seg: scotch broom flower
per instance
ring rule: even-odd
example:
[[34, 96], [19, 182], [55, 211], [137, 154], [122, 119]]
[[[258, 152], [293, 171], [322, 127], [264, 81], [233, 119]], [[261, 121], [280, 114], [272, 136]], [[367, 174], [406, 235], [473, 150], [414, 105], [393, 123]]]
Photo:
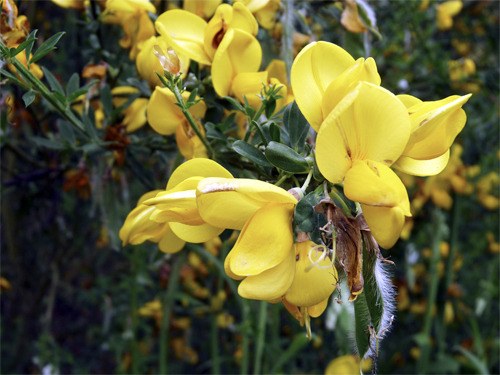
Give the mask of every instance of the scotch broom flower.
[[332, 183], [344, 183], [344, 192], [348, 198], [361, 203], [366, 221], [373, 235], [380, 245], [387, 248], [392, 246], [398, 238], [404, 223], [404, 216], [410, 216], [408, 197], [404, 185], [393, 171], [389, 168], [401, 155], [407, 144], [410, 134], [410, 121], [406, 108], [392, 93], [376, 85], [366, 82], [361, 82], [337, 104], [322, 124], [318, 133], [316, 147], [316, 160], [321, 173]]
[[326, 42], [313, 42], [302, 49], [293, 62], [291, 70], [291, 83], [294, 96], [298, 106], [310, 125], [317, 131], [329, 114], [345, 95], [355, 87], [358, 82], [367, 81], [379, 86], [381, 81], [375, 62], [372, 58], [355, 60], [350, 54], [340, 47], [334, 44]]
[[185, 242], [176, 236], [172, 231], [168, 223], [158, 223], [151, 220], [151, 216], [155, 209], [154, 207], [143, 204], [144, 201], [155, 196], [162, 190], [154, 190], [143, 195], [140, 199], [136, 207], [129, 214], [119, 232], [119, 238], [121, 239], [123, 246], [130, 244], [134, 245], [149, 241], [157, 243], [161, 251], [168, 253], [173, 253], [177, 252], [183, 248]]
[[453, 24], [453, 17], [457, 15], [461, 11], [463, 4], [461, 0], [449, 0], [437, 5], [436, 6], [436, 15], [437, 19], [436, 20], [438, 29], [443, 31], [452, 28]]
[[166, 190], [158, 193], [154, 197], [144, 201], [145, 205], [156, 208], [148, 218], [158, 223], [169, 223], [169, 226], [174, 234], [181, 239], [187, 242], [198, 243], [205, 242], [220, 234], [224, 229], [224, 227], [207, 223], [200, 215], [196, 200], [196, 191], [197, 185], [207, 177], [212, 176], [217, 176], [232, 179], [232, 175], [224, 168], [217, 163], [211, 160], [203, 158], [196, 158], [188, 161], [177, 168], [172, 174], [167, 184]]
[[290, 193], [269, 183], [248, 179], [206, 178], [199, 183], [197, 189], [197, 199], [199, 212], [204, 221], [216, 226], [231, 229], [242, 230], [236, 243], [225, 259], [225, 269], [227, 274], [234, 279], [242, 280], [238, 288], [238, 293], [245, 298], [273, 301], [282, 297], [289, 288], [292, 283], [295, 271], [295, 254], [293, 248], [292, 218], [295, 205], [298, 201]]
[[[207, 157], [206, 150], [200, 139], [195, 135], [181, 110], [176, 104], [175, 96], [168, 88], [164, 88], [157, 86], [150, 98], [146, 111], [148, 122], [155, 131], [163, 135], [170, 135], [175, 134], [177, 143], [180, 151], [183, 156], [188, 159], [195, 157]], [[204, 117], [206, 110], [206, 104], [202, 101], [197, 102], [189, 110], [194, 119], [198, 121], [198, 130], [204, 135], [204, 131], [203, 127], [199, 122], [200, 119]], [[187, 90], [182, 93], [184, 101], [188, 99], [190, 94]]]
[[259, 43], [255, 37], [258, 27], [256, 20], [247, 8], [242, 3], [236, 3], [232, 6], [225, 4], [219, 5], [213, 17], [208, 23], [200, 17], [188, 11], [177, 9], [168, 11], [159, 16], [155, 24], [157, 30], [175, 50], [201, 64], [211, 65], [212, 82], [216, 93], [221, 96], [229, 95], [232, 81], [239, 73], [248, 72], [256, 72], [260, 67], [262, 56], [262, 51]]
[[462, 107], [472, 95], [468, 94], [463, 96], [454, 95], [444, 99], [436, 101], [423, 102], [419, 99], [409, 95], [402, 95], [398, 96], [408, 109], [411, 123], [411, 134], [408, 142], [401, 156], [394, 165], [398, 169], [411, 175], [424, 176], [434, 175], [442, 171], [447, 165], [449, 158], [449, 149], [456, 137], [466, 124], [466, 114]]

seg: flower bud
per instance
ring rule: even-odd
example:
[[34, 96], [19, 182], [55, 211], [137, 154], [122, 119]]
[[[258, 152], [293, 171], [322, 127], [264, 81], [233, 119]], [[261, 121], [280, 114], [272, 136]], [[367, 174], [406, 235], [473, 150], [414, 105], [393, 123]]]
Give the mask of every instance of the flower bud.
[[179, 58], [174, 50], [170, 48], [167, 49], [167, 55], [164, 54], [160, 46], [156, 45], [155, 44], [153, 52], [160, 62], [164, 70], [172, 74], [177, 75], [180, 71], [180, 62]]

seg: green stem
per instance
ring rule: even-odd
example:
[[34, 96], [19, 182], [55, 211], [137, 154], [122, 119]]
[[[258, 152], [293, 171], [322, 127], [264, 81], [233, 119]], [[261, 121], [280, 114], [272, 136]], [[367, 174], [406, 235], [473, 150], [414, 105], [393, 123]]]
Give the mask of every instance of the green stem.
[[54, 107], [64, 118], [74, 125], [79, 130], [85, 135], [84, 125], [81, 121], [71, 110], [66, 104], [62, 103], [56, 98], [54, 96], [51, 91], [18, 60], [14, 57], [10, 57], [10, 62], [16, 69], [19, 74], [25, 80], [30, 83], [32, 87]]
[[193, 131], [203, 144], [207, 150], [209, 156], [213, 156], [214, 152], [211, 146], [201, 133], [194, 119], [186, 106], [179, 89], [177, 85], [172, 84], [169, 88], [173, 93], [180, 108], [183, 114], [184, 115]]
[[276, 183], [273, 185], [278, 186], [279, 186], [290, 177], [289, 176], [288, 174], [284, 174], [284, 175], [280, 177]]
[[445, 278], [445, 291], [447, 291], [452, 282], [453, 274], [453, 265], [454, 261], [458, 248], [458, 237], [460, 217], [460, 205], [461, 203], [459, 195], [455, 195], [454, 204], [452, 214], [452, 223], [450, 231], [450, 251], [448, 256], [446, 273]]
[[431, 331], [433, 320], [434, 307], [437, 295], [439, 279], [438, 265], [440, 260], [440, 243], [443, 237], [444, 218], [441, 212], [436, 208], [433, 214], [433, 223], [432, 227], [434, 231], [432, 246], [432, 255], [430, 260], [429, 275], [431, 275], [431, 279], [429, 285], [426, 310], [424, 318], [424, 323], [422, 331], [422, 336], [425, 340], [422, 346], [422, 353], [418, 365], [418, 373], [427, 373], [427, 369], [430, 357], [431, 341]]
[[180, 252], [172, 267], [167, 290], [164, 294], [162, 301], [162, 319], [159, 337], [160, 342], [159, 353], [159, 372], [162, 374], [168, 374], [168, 338], [170, 317], [173, 309], [174, 297], [175, 293], [177, 292], [181, 269], [186, 255], [186, 250]]
[[251, 117], [248, 116], [249, 123], [248, 128], [246, 132], [244, 138], [245, 143], [249, 140], [251, 133], [252, 125], [256, 127], [263, 141], [267, 140], [266, 139], [261, 128], [260, 127], [257, 122], [257, 120], [262, 114], [264, 112], [265, 106], [264, 102], [262, 102], [259, 108], [255, 114]]
[[261, 301], [259, 307], [258, 324], [257, 328], [256, 347], [254, 361], [254, 374], [260, 374], [262, 365], [262, 358], [266, 333], [266, 329], [267, 313], [268, 303], [265, 301]]
[[302, 193], [306, 193], [305, 192], [308, 187], [312, 177], [313, 171], [311, 170], [308, 174], [306, 179], [304, 183], [301, 188]]

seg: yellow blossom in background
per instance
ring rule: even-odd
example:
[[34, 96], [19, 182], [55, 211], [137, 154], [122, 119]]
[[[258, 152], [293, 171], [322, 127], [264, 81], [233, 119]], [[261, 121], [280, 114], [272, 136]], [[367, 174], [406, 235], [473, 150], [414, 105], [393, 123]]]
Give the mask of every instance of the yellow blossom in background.
[[222, 0], [183, 0], [183, 9], [190, 12], [195, 14], [200, 17], [206, 19], [210, 18], [213, 15], [217, 8], [222, 2]]
[[[191, 128], [187, 120], [180, 109], [176, 104], [176, 100], [174, 95], [168, 88], [164, 88], [157, 86], [153, 92], [147, 106], [146, 114], [148, 122], [153, 129], [160, 134], [165, 135], [170, 135], [175, 134], [177, 144], [182, 155], [188, 159], [195, 157], [207, 157], [206, 150], [203, 144]], [[206, 106], [203, 101], [199, 101], [198, 103], [192, 106], [189, 110], [194, 119], [198, 122], [198, 129], [204, 136], [204, 128], [199, 122], [204, 117], [206, 110]], [[188, 99], [190, 94], [187, 90], [182, 93], [184, 101]]]
[[[146, 124], [146, 110], [148, 102], [148, 98], [135, 98], [123, 111], [124, 117], [122, 123], [126, 128], [127, 132], [132, 132], [140, 128]], [[113, 97], [113, 104], [116, 108], [126, 104], [129, 95], [137, 94], [139, 90], [130, 86], [119, 86], [111, 90]]]
[[232, 6], [225, 4], [219, 5], [213, 17], [208, 23], [200, 17], [190, 12], [178, 9], [168, 11], [159, 16], [155, 24], [158, 31], [176, 51], [201, 64], [211, 65], [212, 82], [216, 93], [220, 96], [225, 96], [230, 93], [232, 81], [239, 73], [252, 72], [258, 71], [261, 63], [262, 51], [259, 43], [255, 37], [258, 27], [256, 20], [247, 8], [242, 3], [236, 3]]
[[122, 48], [130, 48], [129, 56], [131, 60], [135, 59], [139, 51], [139, 44], [144, 41], [148, 40], [152, 36], [154, 36], [155, 32], [153, 21], [150, 18], [148, 13], [156, 13], [156, 9], [152, 3], [148, 0], [106, 0], [106, 10], [102, 14], [102, 19], [104, 23], [118, 24], [122, 26], [124, 34], [119, 43]]
[[279, 60], [273, 60], [265, 71], [259, 72], [239, 73], [232, 82], [231, 91], [241, 103], [245, 103], [244, 98], [246, 98], [251, 107], [256, 110], [262, 105], [261, 94], [264, 88], [272, 86], [279, 88], [278, 95], [282, 97], [276, 101], [276, 107], [274, 112], [277, 112], [283, 108], [288, 102], [290, 98], [286, 84], [286, 69], [283, 61]]
[[353, 355], [346, 355], [338, 357], [330, 362], [325, 370], [325, 375], [356, 375], [361, 373], [360, 361], [359, 358]]
[[476, 183], [476, 191], [477, 197], [482, 206], [490, 210], [497, 210], [499, 206], [499, 199], [498, 195], [499, 191], [499, 182], [500, 180], [498, 172], [493, 171], [481, 177]]
[[245, 4], [252, 13], [253, 13], [259, 24], [259, 25], [268, 30], [273, 28], [275, 26], [277, 19], [277, 13], [280, 8], [281, 4], [281, 0], [235, 0], [240, 1]]
[[[162, 51], [167, 51], [169, 47], [167, 43], [162, 37], [153, 36], [138, 45], [139, 53], [137, 54], [136, 63], [137, 71], [142, 78], [147, 80], [152, 87], [157, 86], [163, 86], [157, 75], [163, 76], [164, 69], [157, 56], [155, 56], [154, 51], [155, 46], [158, 46]], [[179, 56], [180, 62], [180, 67], [181, 77], [185, 77], [189, 68], [189, 59], [182, 55]]]
[[398, 97], [407, 108], [410, 116], [411, 126], [411, 134], [405, 149], [394, 165], [398, 169], [408, 174], [423, 176], [434, 175], [442, 171], [447, 165], [449, 158], [449, 149], [456, 137], [464, 127], [467, 119], [466, 114], [462, 107], [472, 95], [468, 94], [463, 96], [454, 95], [444, 99], [436, 101], [423, 102], [419, 99], [410, 95], [399, 95]]
[[468, 171], [470, 167], [465, 166], [461, 160], [462, 148], [459, 144], [455, 144], [451, 149], [450, 159], [447, 165], [441, 173], [435, 176], [431, 176], [424, 180], [422, 185], [416, 194], [412, 201], [412, 211], [418, 212], [429, 199], [437, 206], [448, 210], [452, 207], [453, 199], [451, 194], [453, 191], [459, 194], [471, 194], [474, 188], [467, 179]]
[[436, 20], [438, 29], [443, 31], [452, 28], [453, 24], [453, 17], [457, 15], [461, 11], [463, 4], [461, 0], [449, 0], [436, 5], [436, 15], [437, 19]]

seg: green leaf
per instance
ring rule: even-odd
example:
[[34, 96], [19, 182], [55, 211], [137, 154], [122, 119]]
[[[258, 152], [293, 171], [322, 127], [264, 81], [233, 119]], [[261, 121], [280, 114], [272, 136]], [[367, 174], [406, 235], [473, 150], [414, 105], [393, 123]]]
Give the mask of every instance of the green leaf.
[[70, 78], [66, 86], [66, 93], [68, 97], [77, 90], [79, 89], [80, 85], [80, 78], [78, 74], [79, 73], [73, 73]]
[[290, 146], [296, 151], [301, 152], [304, 150], [305, 142], [309, 132], [310, 127], [305, 118], [300, 111], [295, 101], [286, 107], [283, 115], [283, 119], [285, 127], [289, 135], [290, 142]]
[[25, 51], [26, 57], [26, 61], [30, 62], [30, 57], [36, 38], [36, 34], [38, 30], [35, 29], [27, 36], [26, 41], [30, 41], [29, 42], [26, 47]]
[[277, 142], [271, 141], [267, 146], [265, 152], [266, 159], [278, 168], [291, 173], [308, 173], [309, 169], [309, 165], [305, 157], [302, 156], [288, 146], [282, 144]]
[[232, 149], [240, 155], [245, 157], [257, 165], [264, 167], [270, 167], [272, 166], [266, 159], [262, 152], [255, 147], [241, 140], [236, 140], [232, 145]]
[[6, 77], [10, 80], [17, 85], [19, 85], [20, 87], [24, 87], [27, 85], [20, 80], [13, 74], [10, 72], [3, 69], [0, 69], [0, 73], [1, 75]]
[[456, 346], [455, 349], [461, 353], [467, 360], [470, 365], [476, 370], [478, 374], [485, 375], [489, 374], [488, 368], [484, 361], [468, 350], [461, 346]]
[[44, 71], [44, 76], [48, 82], [49, 86], [52, 91], [57, 92], [63, 95], [64, 96], [65, 94], [63, 89], [60, 83], [50, 71], [44, 67], [42, 67], [43, 73]]
[[95, 84], [99, 82], [100, 81], [96, 79], [87, 83], [87, 84], [76, 90], [70, 95], [69, 95], [67, 99], [69, 103], [71, 103], [77, 99], [80, 96], [87, 93], [90, 88]]
[[231, 97], [227, 96], [225, 96], [224, 99], [228, 101], [234, 108], [242, 112], [245, 112], [245, 110], [243, 106], [235, 99]]
[[59, 133], [61, 137], [61, 139], [71, 145], [75, 145], [76, 139], [72, 124], [66, 121], [59, 121], [58, 123]]
[[26, 108], [31, 104], [32, 104], [36, 97], [36, 95], [35, 91], [31, 90], [27, 91], [22, 97], [23, 100]]
[[198, 89], [196, 87], [190, 94], [186, 103], [188, 107], [192, 106], [192, 105], [196, 104], [196, 98], [198, 93]]
[[101, 87], [100, 94], [101, 100], [103, 107], [104, 112], [107, 117], [111, 114], [113, 110], [113, 106], [112, 95], [110, 88], [108, 85], [104, 85], [106, 86]]
[[278, 142], [279, 144], [280, 140], [280, 130], [279, 126], [274, 123], [271, 123], [269, 126], [269, 133], [272, 141]]
[[64, 31], [62, 32], [57, 33], [48, 39], [43, 43], [40, 46], [33, 55], [32, 59], [31, 59], [30, 63], [35, 63], [56, 48], [54, 47], [65, 33]]
[[324, 216], [315, 211], [315, 207], [323, 198], [323, 186], [318, 186], [315, 190], [304, 196], [298, 203], [295, 208], [293, 222], [293, 226], [295, 235], [301, 232], [308, 232], [313, 242], [320, 243], [321, 239], [321, 235], [319, 228], [326, 224], [326, 220]]
[[64, 149], [64, 146], [60, 143], [54, 140], [49, 139], [36, 136], [34, 136], [30, 139], [37, 145], [46, 148], [55, 150], [59, 150]]

